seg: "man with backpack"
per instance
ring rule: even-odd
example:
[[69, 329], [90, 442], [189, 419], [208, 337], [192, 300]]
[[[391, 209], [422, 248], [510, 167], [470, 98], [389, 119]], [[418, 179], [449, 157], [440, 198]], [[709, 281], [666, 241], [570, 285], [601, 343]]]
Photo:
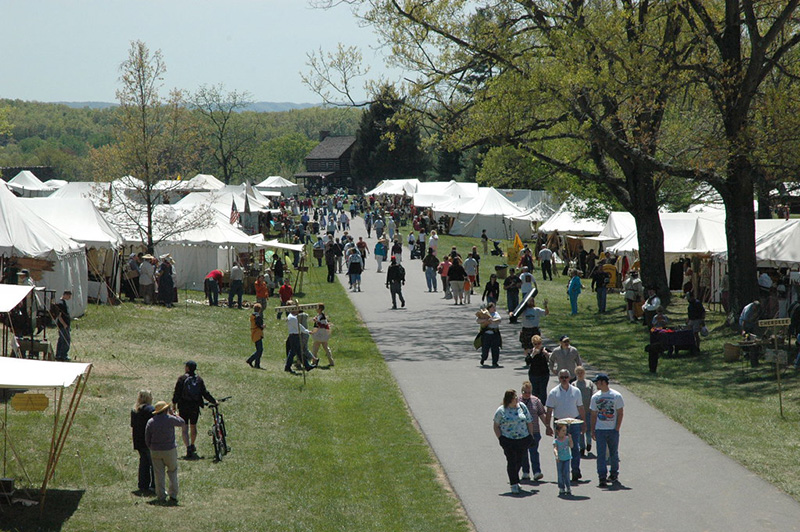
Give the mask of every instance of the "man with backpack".
[[177, 405], [178, 414], [186, 423], [189, 429], [184, 428], [183, 439], [187, 449], [186, 459], [198, 459], [195, 444], [197, 433], [196, 424], [205, 399], [212, 403], [216, 404], [216, 400], [208, 391], [202, 378], [196, 374], [197, 362], [190, 360], [185, 363], [185, 373], [178, 378], [175, 387], [172, 400], [173, 405]]
[[390, 290], [392, 301], [392, 309], [397, 309], [396, 299], [399, 295], [402, 307], [405, 307], [405, 301], [402, 292], [402, 286], [405, 282], [405, 269], [399, 264], [398, 264], [395, 256], [391, 256], [391, 263], [387, 271], [386, 285]]

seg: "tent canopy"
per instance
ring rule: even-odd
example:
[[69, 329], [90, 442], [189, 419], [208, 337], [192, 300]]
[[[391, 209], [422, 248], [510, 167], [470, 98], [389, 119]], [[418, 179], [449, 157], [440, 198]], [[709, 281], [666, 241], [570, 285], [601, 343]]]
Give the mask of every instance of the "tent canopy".
[[592, 236], [598, 235], [603, 229], [605, 224], [596, 220], [578, 217], [573, 206], [579, 205], [578, 200], [573, 199], [563, 203], [555, 213], [545, 222], [539, 228], [540, 232], [549, 233], [556, 231], [563, 235]]
[[632, 233], [636, 231], [636, 225], [633, 215], [625, 211], [612, 211], [607, 218], [606, 225], [597, 237], [588, 237], [587, 240], [593, 240], [612, 244], [618, 242]]
[[395, 180], [383, 180], [373, 189], [364, 194], [369, 195], [386, 194], [391, 195], [403, 195], [412, 196], [417, 191], [417, 187], [421, 182], [417, 179], [397, 179]]
[[56, 362], [0, 357], [0, 389], [10, 388], [15, 389], [70, 387], [78, 377], [87, 373], [92, 364], [85, 363], [72, 363]]
[[287, 196], [295, 194], [299, 192], [299, 185], [280, 176], [270, 176], [263, 181], [254, 186], [261, 191], [265, 191], [280, 192]]
[[57, 227], [75, 241], [80, 242], [91, 248], [115, 249], [121, 246], [123, 242], [122, 236], [109, 224], [90, 199], [73, 199], [68, 201], [58, 198], [37, 198], [22, 200], [27, 207], [47, 222]]
[[0, 313], [8, 313], [13, 309], [33, 290], [33, 286], [23, 285], [12, 285], [0, 284]]

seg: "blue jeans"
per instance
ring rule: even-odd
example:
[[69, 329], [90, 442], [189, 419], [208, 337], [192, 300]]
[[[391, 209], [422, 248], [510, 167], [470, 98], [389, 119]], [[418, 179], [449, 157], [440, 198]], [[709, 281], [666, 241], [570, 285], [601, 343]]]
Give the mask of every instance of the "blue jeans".
[[500, 339], [499, 332], [488, 333], [488, 331], [483, 333], [482, 344], [481, 362], [485, 362], [487, 359], [490, 352], [491, 352], [493, 365], [498, 365], [499, 361], [499, 357]]
[[59, 336], [58, 338], [56, 351], [55, 358], [58, 360], [64, 360], [68, 358], [68, 354], [71, 344], [71, 333], [70, 329], [59, 326], [58, 329]]
[[519, 304], [519, 291], [515, 290], [514, 291], [508, 290], [506, 291], [507, 299], [507, 308], [510, 314], [516, 309]]
[[154, 490], [155, 486], [153, 469], [151, 457], [149, 449], [138, 449], [139, 456], [138, 479], [138, 487], [140, 491]]
[[263, 339], [259, 339], [259, 340], [255, 342], [255, 351], [247, 360], [248, 363], [253, 363], [254, 366], [260, 368], [260, 363], [263, 352]]
[[559, 489], [570, 489], [570, 461], [566, 460], [563, 461], [559, 460], [557, 462], [557, 473], [558, 485]]
[[601, 287], [603, 288], [598, 288], [596, 293], [598, 312], [603, 313], [606, 311], [607, 287]]
[[597, 468], [599, 479], [606, 479], [607, 472], [606, 453], [606, 448], [608, 448], [608, 466], [610, 470], [610, 474], [616, 478], [619, 468], [619, 457], [618, 453], [619, 441], [619, 431], [612, 429], [610, 430], [595, 430], [597, 449], [596, 447], [597, 457]]
[[[579, 448], [583, 450], [591, 447], [591, 417], [588, 413], [584, 421], [586, 425], [586, 432], [581, 435]], [[590, 410], [586, 407], [587, 414]]]
[[572, 454], [571, 467], [573, 475], [580, 473], [580, 442], [582, 435], [581, 428], [583, 424], [571, 424], [568, 429], [568, 433], [572, 438], [573, 445], [572, 450]]
[[531, 472], [535, 475], [536, 474], [541, 473], [540, 461], [538, 447], [541, 437], [541, 433], [533, 433], [534, 443], [528, 450], [530, 462], [526, 459], [523, 460], [522, 465], [522, 469], [523, 473], [527, 474]]
[[231, 307], [233, 306], [233, 301], [235, 295], [238, 299], [238, 308], [242, 309], [243, 287], [243, 281], [239, 280], [231, 281], [228, 299], [228, 306]]
[[211, 306], [218, 306], [219, 292], [219, 286], [216, 280], [212, 278], [206, 278], [205, 281], [205, 286], [210, 307]]
[[435, 268], [431, 267], [426, 267], [425, 272], [427, 287], [429, 291], [437, 291], [437, 273]]
[[578, 312], [578, 300], [579, 294], [569, 294], [570, 303], [571, 307], [571, 311], [572, 315], [576, 315]]

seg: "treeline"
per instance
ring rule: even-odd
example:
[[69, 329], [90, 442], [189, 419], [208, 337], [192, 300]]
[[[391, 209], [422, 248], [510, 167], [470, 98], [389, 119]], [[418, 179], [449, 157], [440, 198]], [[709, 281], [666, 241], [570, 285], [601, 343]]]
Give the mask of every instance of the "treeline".
[[[5, 122], [5, 127], [0, 127], [0, 167], [48, 166], [53, 168], [55, 177], [69, 181], [91, 181], [108, 177], [99, 175], [93, 155], [117, 143], [121, 112], [119, 107], [99, 109], [85, 108], [72, 108], [68, 105], [0, 99], [0, 122]], [[261, 180], [270, 175], [280, 175], [287, 177], [303, 169], [303, 159], [319, 141], [319, 131], [329, 131], [331, 135], [355, 135], [363, 111], [350, 108], [331, 108], [316, 107], [282, 112], [260, 112], [246, 111], [235, 113], [231, 118], [238, 131], [246, 131], [252, 140], [242, 154], [234, 182]], [[194, 168], [186, 174], [203, 173], [220, 175], [219, 165], [213, 155], [213, 139], [201, 134], [190, 137], [191, 148], [197, 155], [194, 160]], [[198, 110], [186, 111], [197, 116]], [[204, 130], [199, 126], [195, 130], [199, 132]], [[164, 178], [178, 177], [166, 174]]]

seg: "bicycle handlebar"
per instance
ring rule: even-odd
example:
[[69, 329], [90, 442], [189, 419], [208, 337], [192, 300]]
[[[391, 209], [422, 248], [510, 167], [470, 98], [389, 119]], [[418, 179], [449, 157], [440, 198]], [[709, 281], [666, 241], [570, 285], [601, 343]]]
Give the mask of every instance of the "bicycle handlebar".
[[208, 402], [204, 403], [204, 406], [211, 407], [211, 406], [215, 406], [232, 398], [232, 396], [226, 396], [228, 397], [221, 398], [216, 400], [216, 403], [212, 403]]

